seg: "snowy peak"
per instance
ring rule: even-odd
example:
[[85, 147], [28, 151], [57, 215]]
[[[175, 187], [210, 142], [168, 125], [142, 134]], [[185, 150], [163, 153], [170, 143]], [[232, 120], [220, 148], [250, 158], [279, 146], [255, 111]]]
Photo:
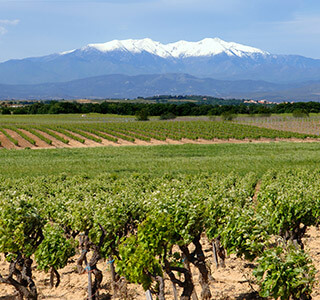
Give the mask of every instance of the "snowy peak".
[[256, 53], [266, 55], [268, 53], [256, 48], [251, 47], [231, 42], [226, 42], [218, 38], [207, 38], [197, 42], [191, 42], [181, 41], [174, 43], [172, 43], [165, 46], [171, 54], [175, 57], [188, 57], [211, 56], [217, 55], [225, 52], [228, 56], [239, 56], [239, 57], [251, 55]]
[[[106, 43], [94, 44], [90, 44], [80, 49], [83, 51], [89, 51], [94, 49], [104, 53], [115, 51], [120, 51], [134, 53], [138, 53], [147, 52], [151, 54], [165, 58], [171, 57], [178, 58], [191, 57], [212, 56], [224, 53], [230, 56], [237, 56], [239, 57], [250, 56], [254, 54], [268, 55], [268, 53], [259, 49], [232, 42], [226, 42], [218, 38], [207, 38], [197, 42], [179, 41], [174, 43], [164, 44], [147, 38], [138, 40], [131, 39], [125, 40], [114, 40]], [[64, 52], [61, 55], [72, 53], [74, 50], [70, 51]]]
[[150, 39], [146, 38], [147, 39], [135, 40], [131, 39], [125, 40], [114, 40], [106, 43], [98, 44], [90, 44], [81, 50], [88, 50], [93, 48], [99, 51], [104, 52], [109, 52], [118, 50], [123, 51], [134, 53], [140, 53], [144, 51], [163, 57], [171, 56], [166, 52], [165, 47], [160, 42], [156, 42]]

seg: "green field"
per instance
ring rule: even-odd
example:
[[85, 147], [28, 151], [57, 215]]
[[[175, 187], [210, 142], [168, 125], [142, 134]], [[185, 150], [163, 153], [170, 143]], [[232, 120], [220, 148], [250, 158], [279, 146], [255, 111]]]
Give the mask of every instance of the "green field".
[[70, 123], [68, 124], [77, 123], [105, 122], [118, 121], [134, 120], [134, 116], [123, 116], [119, 115], [101, 114], [91, 113], [86, 115], [78, 114], [66, 114], [52, 115], [48, 114], [40, 115], [0, 115], [0, 124], [19, 124], [23, 125], [30, 124], [42, 125], [42, 124], [46, 125], [50, 124], [51, 125], [63, 124]]
[[18, 177], [46, 175], [65, 173], [71, 175], [84, 174], [90, 176], [95, 176], [102, 173], [116, 173], [122, 176], [135, 172], [146, 173], [156, 176], [166, 173], [188, 173], [192, 174], [204, 172], [217, 172], [228, 173], [233, 171], [242, 175], [251, 171], [261, 174], [270, 169], [301, 168], [312, 169], [318, 166], [320, 159], [320, 143], [273, 142], [264, 144], [223, 144], [201, 145], [176, 145], [154, 146], [136, 146], [60, 149], [24, 150], [0, 150], [0, 175], [13, 178]]
[[[102, 173], [116, 173], [122, 176], [132, 173], [146, 173], [157, 176], [167, 173], [185, 173], [218, 172], [227, 173], [232, 171], [243, 174], [253, 171], [260, 175], [270, 168], [281, 169], [290, 167], [311, 169], [317, 166], [320, 156], [320, 143], [311, 143], [272, 142], [266, 143], [195, 145], [187, 144], [183, 145], [139, 146], [107, 147], [60, 149], [44, 149], [32, 150], [28, 149], [12, 150], [0, 149], [0, 172], [2, 176], [17, 178], [28, 176], [53, 175], [63, 173], [73, 175], [84, 174], [90, 176], [95, 176]], [[185, 134], [192, 138], [203, 137], [208, 139], [216, 136], [227, 139], [233, 136], [242, 139], [249, 135], [258, 137], [262, 133], [272, 138], [276, 137], [279, 132], [251, 126], [212, 121], [205, 121], [201, 118], [194, 118], [189, 121], [168, 121], [134, 122], [134, 117], [112, 115], [88, 114], [84, 116], [77, 114], [67, 115], [0, 115], [0, 127], [7, 128], [37, 128], [42, 125], [42, 128], [56, 128], [54, 129], [68, 128], [70, 134], [72, 130], [87, 129], [87, 134], [91, 128], [118, 130], [117, 135], [127, 130], [127, 135], [131, 134], [131, 140], [135, 129], [140, 136], [147, 136], [148, 130], [160, 138], [168, 137], [179, 139]], [[281, 132], [285, 137], [287, 133]]]

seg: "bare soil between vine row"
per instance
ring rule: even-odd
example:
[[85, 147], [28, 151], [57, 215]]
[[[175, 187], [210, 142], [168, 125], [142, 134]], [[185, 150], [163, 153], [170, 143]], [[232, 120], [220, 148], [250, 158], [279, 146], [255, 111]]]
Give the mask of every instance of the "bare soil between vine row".
[[[258, 139], [245, 139], [241, 140], [233, 139], [228, 139], [224, 140], [220, 139], [215, 139], [209, 140], [201, 139], [193, 140], [184, 138], [180, 140], [167, 139], [163, 141], [152, 139], [149, 142], [137, 139], [133, 143], [122, 139], [118, 139], [118, 142], [114, 142], [101, 138], [101, 143], [82, 137], [85, 141], [84, 143], [71, 139], [64, 135], [58, 132], [54, 132], [65, 139], [69, 140], [68, 145], [44, 132], [39, 132], [45, 137], [52, 141], [52, 144], [50, 145], [31, 133], [25, 130], [20, 130], [35, 141], [35, 145], [32, 144], [24, 139], [18, 134], [11, 130], [6, 130], [12, 137], [18, 141], [18, 146], [13, 144], [4, 134], [0, 132], [0, 148], [11, 149], [23, 149], [27, 148], [34, 149], [42, 149], [65, 148], [74, 148], [95, 147], [112, 146], [116, 147], [121, 146], [135, 146], [170, 145], [193, 144], [211, 144], [234, 143], [263, 143], [280, 142], [284, 141], [289, 142], [297, 142], [301, 143], [310, 142], [319, 142], [320, 139], [311, 138], [301, 139], [294, 138], [286, 139], [277, 138], [273, 139], [264, 138]], [[76, 136], [80, 136], [79, 135], [72, 133]]]
[[[253, 283], [253, 279], [252, 272], [254, 265], [233, 255], [228, 256], [226, 260], [226, 267], [217, 269], [214, 262], [210, 244], [206, 238], [202, 238], [202, 242], [205, 252], [207, 264], [211, 271], [210, 284], [213, 299], [223, 300], [224, 299], [234, 300], [247, 299], [261, 299], [258, 295], [258, 286]], [[87, 274], [78, 274], [76, 270], [77, 254], [64, 269], [59, 270], [61, 277], [61, 282], [58, 288], [50, 288], [49, 279], [49, 274], [39, 271], [34, 267], [33, 275], [39, 292], [39, 299], [47, 299], [56, 300], [60, 299], [67, 300], [83, 300], [87, 299]], [[307, 232], [304, 242], [318, 272], [316, 278], [317, 282], [312, 295], [313, 299], [320, 300], [320, 287], [319, 283], [320, 277], [320, 230], [312, 226]], [[99, 299], [102, 300], [112, 299], [110, 270], [107, 262], [101, 261], [97, 266], [103, 273], [102, 289], [100, 290]], [[146, 300], [145, 294], [141, 286], [133, 284], [128, 284], [128, 300]], [[4, 284], [0, 284], [0, 300], [12, 300], [16, 299], [16, 294], [13, 288]], [[166, 294], [166, 300], [173, 300], [172, 288], [169, 279], [165, 276]], [[5, 275], [8, 273], [8, 264], [2, 255], [0, 262], [0, 274]], [[200, 300], [200, 287], [198, 279], [198, 272], [192, 267], [193, 278], [196, 287], [196, 291]], [[114, 299], [125, 299], [125, 296], [113, 298]], [[181, 293], [180, 288], [177, 292]]]

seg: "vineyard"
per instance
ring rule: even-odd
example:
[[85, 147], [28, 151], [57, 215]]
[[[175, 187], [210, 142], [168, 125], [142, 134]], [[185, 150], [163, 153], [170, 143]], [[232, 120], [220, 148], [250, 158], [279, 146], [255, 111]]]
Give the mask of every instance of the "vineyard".
[[318, 114], [312, 114], [308, 117], [303, 117], [297, 118], [287, 114], [288, 115], [282, 114], [284, 115], [273, 115], [268, 117], [258, 116], [238, 116], [235, 123], [251, 125], [272, 129], [297, 132], [305, 134], [320, 135], [320, 118]]
[[[235, 173], [226, 174], [172, 175], [168, 174], [158, 177], [136, 174], [124, 178], [113, 174], [106, 174], [93, 177], [64, 175], [16, 179], [0, 178], [0, 252], [5, 261], [1, 261], [0, 294], [1, 299], [12, 299], [15, 294], [22, 299], [42, 299], [53, 296], [43, 294], [36, 276], [45, 271], [47, 284], [52, 286], [51, 294], [57, 294], [67, 277], [60, 275], [62, 269], [69, 265], [73, 266], [69, 272], [72, 278], [84, 276], [87, 282], [84, 286], [69, 286], [70, 290], [82, 290], [84, 299], [144, 299], [209, 299], [223, 297], [224, 290], [220, 290], [215, 277], [228, 266], [230, 256], [245, 262], [247, 266], [243, 271], [242, 284], [244, 290], [252, 296], [259, 292], [261, 297], [288, 299], [310, 299], [316, 292], [316, 270], [309, 254], [305, 239], [308, 230], [318, 225], [320, 213], [320, 170], [308, 171], [294, 169], [283, 171], [268, 171], [261, 177], [251, 173], [242, 176]], [[232, 298], [243, 299], [239, 290], [233, 290]], [[75, 299], [71, 292], [60, 298], [65, 299]], [[146, 291], [139, 295], [136, 291]]]
[[12, 123], [0, 123], [0, 147], [9, 149], [38, 148], [92, 147], [101, 146], [140, 145], [149, 145], [191, 143], [208, 143], [232, 141], [257, 141], [265, 139], [269, 140], [282, 139], [303, 139], [310, 138], [317, 139], [319, 134], [303, 133], [281, 130], [263, 128], [256, 126], [217, 121], [178, 121], [172, 122], [168, 121], [136, 122], [135, 121], [125, 122], [82, 122], [62, 123], [54, 124], [54, 122], [38, 125], [19, 123], [16, 124]]
[[[5, 149], [26, 149], [22, 151], [1, 150], [0, 207], [0, 300], [23, 299], [88, 299], [92, 300], [113, 299], [161, 300], [258, 299], [264, 298], [301, 299], [320, 298], [318, 249], [320, 238], [318, 229], [320, 213], [320, 171], [316, 169], [319, 159], [319, 143], [260, 143], [264, 141], [318, 141], [319, 133], [315, 130], [306, 132], [302, 120], [290, 120], [300, 124], [297, 131], [294, 126], [273, 127], [264, 125], [276, 123], [273, 118], [239, 119], [227, 122], [199, 118], [186, 120], [137, 122], [132, 118], [95, 115], [84, 116], [66, 116], [19, 116], [0, 117], [0, 147]], [[157, 147], [112, 147], [86, 148], [101, 146], [118, 146], [123, 145], [164, 145]], [[44, 149], [40, 151], [28, 151], [27, 149]]]

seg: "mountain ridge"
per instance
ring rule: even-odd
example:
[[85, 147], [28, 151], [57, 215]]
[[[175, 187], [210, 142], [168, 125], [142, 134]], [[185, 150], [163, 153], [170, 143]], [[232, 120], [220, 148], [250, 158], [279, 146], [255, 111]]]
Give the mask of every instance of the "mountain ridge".
[[175, 43], [163, 44], [150, 40], [152, 39], [113, 41], [100, 44], [89, 44], [81, 48], [62, 52], [40, 57], [36, 57], [7, 61], [0, 64], [0, 84], [38, 84], [48, 82], [64, 82], [98, 76], [116, 74], [121, 74], [133, 76], [143, 74], [186, 73], [201, 78], [210, 78], [220, 80], [259, 80], [280, 83], [302, 82], [312, 80], [320, 80], [320, 60], [294, 55], [275, 55], [259, 49], [232, 42], [226, 42], [218, 38], [207, 38], [197, 42], [180, 41]]
[[[183, 40], [173, 43], [163, 44], [148, 38], [137, 40], [133, 39], [121, 40], [115, 40], [104, 43], [90, 44], [80, 49], [84, 51], [92, 49], [92, 48], [104, 53], [117, 50], [122, 51], [126, 51], [134, 53], [138, 53], [145, 52], [165, 58], [171, 57], [175, 58], [184, 57], [190, 57], [213, 56], [218, 54], [225, 53], [230, 56], [239, 56], [239, 57], [256, 53], [268, 55], [269, 53], [256, 48], [232, 42], [226, 42], [218, 38], [206, 38], [197, 42], [190, 42]], [[60, 55], [64, 55], [72, 53], [78, 49], [72, 50], [60, 53]]]

